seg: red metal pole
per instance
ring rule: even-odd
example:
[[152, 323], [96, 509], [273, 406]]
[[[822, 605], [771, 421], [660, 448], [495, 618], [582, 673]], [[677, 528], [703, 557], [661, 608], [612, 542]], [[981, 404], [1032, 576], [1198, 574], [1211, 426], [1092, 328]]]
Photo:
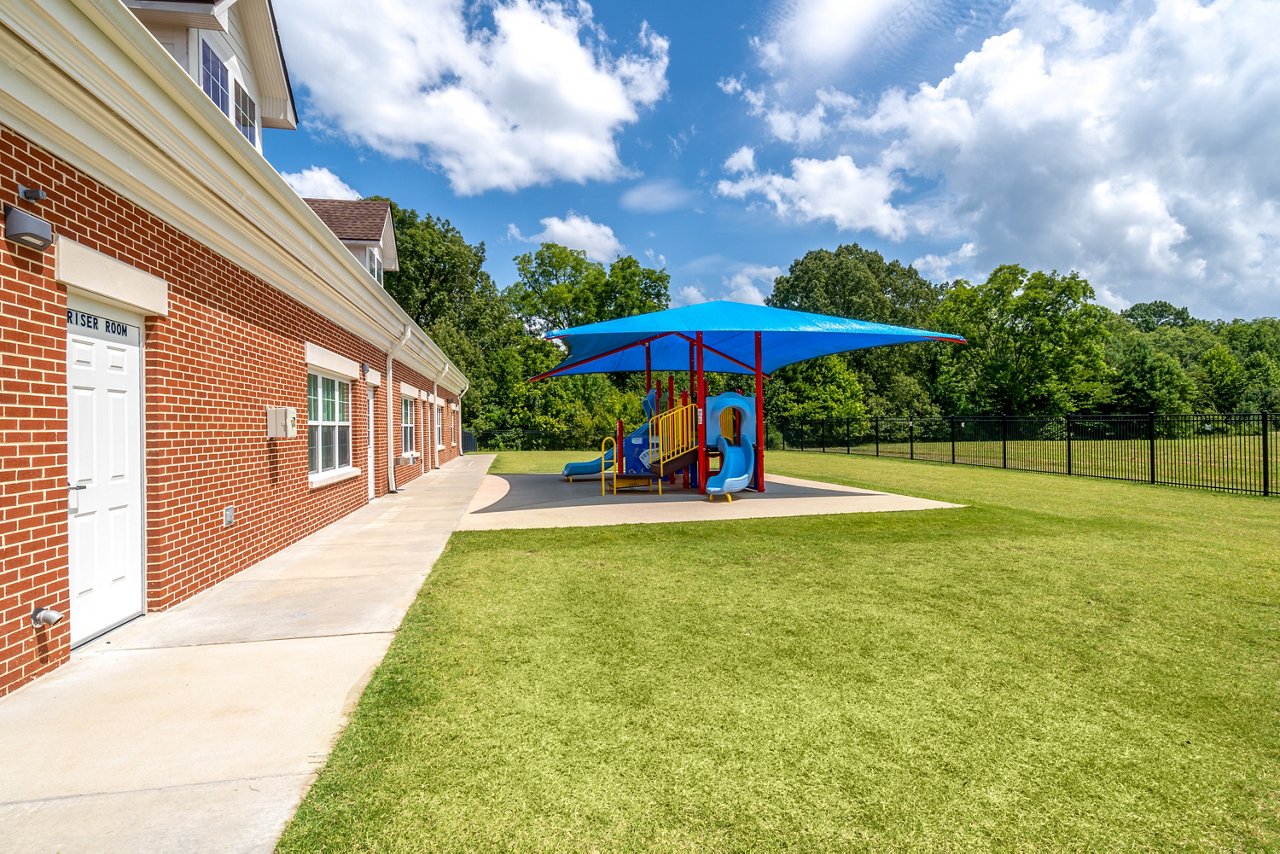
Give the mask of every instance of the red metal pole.
[[699, 331], [696, 336], [697, 404], [698, 448], [698, 486], [701, 494], [706, 494], [707, 486], [708, 463], [706, 445], [706, 395], [704, 365], [703, 333]]
[[670, 373], [668, 376], [668, 410], [674, 409], [675, 405], [674, 377]]
[[651, 355], [650, 344], [646, 343], [644, 346], [645, 358], [645, 371], [646, 393], [652, 389]]
[[756, 444], [756, 491], [762, 494], [765, 490], [764, 454], [765, 432], [764, 413], [762, 355], [762, 333], [756, 330], [754, 339], [755, 349]]
[[[687, 489], [690, 485], [689, 471], [687, 465], [682, 472], [682, 486]], [[689, 392], [683, 391], [682, 390], [680, 399], [682, 407], [687, 406], [689, 402]]]
[[618, 419], [616, 430], [615, 455], [616, 470], [622, 473], [626, 474], [624, 447], [623, 443], [624, 439], [624, 428], [622, 419]]

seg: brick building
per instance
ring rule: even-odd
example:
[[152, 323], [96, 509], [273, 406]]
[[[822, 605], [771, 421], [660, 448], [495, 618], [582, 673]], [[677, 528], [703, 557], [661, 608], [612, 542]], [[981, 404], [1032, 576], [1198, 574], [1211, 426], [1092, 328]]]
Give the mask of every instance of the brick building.
[[[294, 127], [294, 106], [269, 0], [155, 3], [138, 0], [18, 0], [0, 9], [0, 196], [6, 214], [0, 254], [0, 695], [64, 663], [78, 646], [145, 612], [165, 609], [457, 456], [466, 378], [380, 287], [382, 269], [394, 269], [395, 250], [386, 203], [317, 203], [317, 209], [342, 209], [364, 229], [345, 244], [261, 156], [261, 127]], [[53, 625], [32, 625], [36, 608], [52, 608], [65, 616]]]

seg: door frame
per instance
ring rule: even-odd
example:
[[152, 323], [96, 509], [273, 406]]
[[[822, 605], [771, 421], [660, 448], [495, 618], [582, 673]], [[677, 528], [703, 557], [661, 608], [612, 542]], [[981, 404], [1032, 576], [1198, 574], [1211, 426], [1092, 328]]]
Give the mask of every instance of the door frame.
[[[139, 541], [139, 610], [73, 643], [70, 648], [75, 650], [99, 638], [122, 625], [147, 613], [148, 563], [147, 521], [148, 517], [146, 447], [146, 314], [139, 310], [83, 292], [72, 286], [67, 287], [66, 311], [77, 310], [138, 327], [138, 365], [137, 372], [139, 425], [136, 449], [137, 454]], [[66, 372], [63, 383], [63, 391], [66, 413], [65, 419], [69, 429], [70, 413], [70, 378], [67, 352], [63, 359]], [[67, 572], [66, 581], [69, 596], [71, 583], [71, 556], [70, 534], [68, 530]], [[67, 465], [64, 481], [70, 485], [70, 433], [68, 428], [66, 444], [68, 450]], [[76, 617], [72, 607], [69, 620], [74, 621]], [[71, 510], [68, 502], [68, 519]], [[69, 331], [65, 340], [69, 341]]]

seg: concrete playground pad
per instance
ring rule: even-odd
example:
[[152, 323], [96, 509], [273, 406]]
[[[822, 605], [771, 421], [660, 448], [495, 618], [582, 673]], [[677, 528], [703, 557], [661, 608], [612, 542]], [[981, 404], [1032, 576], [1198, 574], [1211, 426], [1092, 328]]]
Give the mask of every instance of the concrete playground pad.
[[459, 521], [458, 530], [489, 530], [680, 522], [956, 508], [960, 505], [777, 475], [767, 475], [764, 494], [745, 491], [735, 494], [732, 503], [719, 496], [712, 501], [692, 490], [665, 487], [662, 496], [656, 490], [632, 489], [602, 496], [599, 477], [566, 482], [557, 474], [486, 475], [465, 516]]
[[147, 615], [74, 651], [69, 664], [0, 700], [0, 850], [82, 852], [269, 852], [324, 762], [349, 713], [494, 458], [484, 455], [461, 458], [376, 501], [166, 612]]

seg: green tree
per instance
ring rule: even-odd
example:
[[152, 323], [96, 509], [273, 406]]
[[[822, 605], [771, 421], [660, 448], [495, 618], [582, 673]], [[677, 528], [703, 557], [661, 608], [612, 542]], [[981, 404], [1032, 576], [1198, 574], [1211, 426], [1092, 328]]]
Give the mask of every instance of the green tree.
[[962, 281], [953, 286], [938, 309], [937, 322], [944, 330], [965, 336], [969, 344], [944, 350], [949, 410], [957, 413], [1058, 414], [1089, 407], [1105, 396], [1104, 325], [1106, 310], [1090, 303], [1095, 291], [1079, 274], [1033, 273], [1013, 264], [995, 269], [985, 283], [975, 286]]
[[[833, 250], [812, 250], [792, 263], [787, 273], [777, 278], [767, 305], [918, 328], [927, 327], [940, 302], [944, 289], [923, 278], [914, 268], [897, 261], [886, 261], [880, 253], [850, 243]], [[887, 347], [852, 352], [843, 356], [865, 391], [865, 404], [872, 414], [896, 414], [937, 411], [927, 388], [928, 378], [936, 373], [936, 349], [930, 345]]]
[[1201, 394], [1199, 403], [1211, 411], [1222, 413], [1230, 413], [1238, 411], [1248, 384], [1248, 377], [1244, 368], [1229, 347], [1224, 344], [1217, 344], [1202, 355], [1197, 366], [1197, 381]]
[[606, 271], [604, 265], [588, 260], [584, 251], [570, 249], [553, 243], [543, 243], [536, 252], [522, 254], [515, 259], [519, 279], [504, 291], [528, 329], [535, 334], [664, 309], [669, 305], [669, 275], [663, 270], [645, 268], [631, 256], [617, 258]]
[[1152, 346], [1149, 336], [1133, 335], [1118, 344], [1112, 357], [1115, 380], [1114, 404], [1117, 411], [1135, 413], [1190, 413], [1197, 395], [1197, 386], [1176, 358]]
[[1141, 332], [1151, 332], [1161, 326], [1188, 327], [1194, 322], [1187, 308], [1174, 306], [1166, 301], [1159, 300], [1150, 302], [1136, 304], [1122, 311], [1119, 315]]

